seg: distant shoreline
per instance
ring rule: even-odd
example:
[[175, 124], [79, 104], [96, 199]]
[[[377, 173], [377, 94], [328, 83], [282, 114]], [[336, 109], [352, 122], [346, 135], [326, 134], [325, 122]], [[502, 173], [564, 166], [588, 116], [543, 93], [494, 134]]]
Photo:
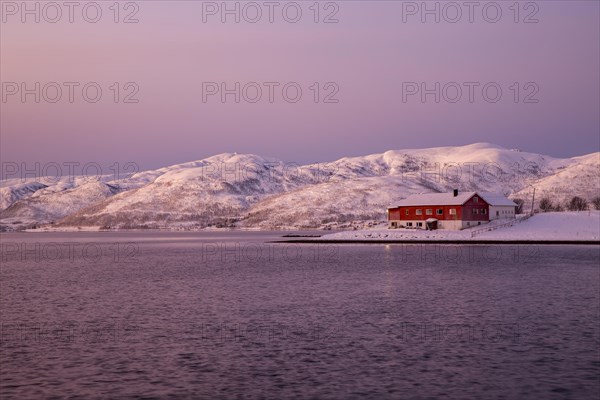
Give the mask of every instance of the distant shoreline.
[[359, 239], [355, 240], [347, 239], [333, 239], [329, 240], [325, 239], [318, 240], [302, 239], [296, 240], [289, 240], [271, 241], [270, 243], [305, 243], [313, 244], [317, 243], [326, 244], [514, 244], [571, 245], [600, 245], [600, 240], [513, 240], [418, 240], [371, 240]]

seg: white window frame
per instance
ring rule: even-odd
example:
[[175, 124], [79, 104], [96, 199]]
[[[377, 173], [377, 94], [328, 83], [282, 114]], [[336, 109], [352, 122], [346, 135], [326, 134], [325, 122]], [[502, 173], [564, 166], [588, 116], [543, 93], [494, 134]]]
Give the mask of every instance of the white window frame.
[[416, 215], [422, 215], [422, 209], [416, 209]]
[[433, 209], [426, 209], [426, 215], [433, 215]]
[[436, 215], [443, 215], [443, 211], [445, 210], [441, 209], [436, 209]]
[[452, 215], [457, 215], [456, 209], [455, 208], [451, 208], [449, 211], [449, 214]]

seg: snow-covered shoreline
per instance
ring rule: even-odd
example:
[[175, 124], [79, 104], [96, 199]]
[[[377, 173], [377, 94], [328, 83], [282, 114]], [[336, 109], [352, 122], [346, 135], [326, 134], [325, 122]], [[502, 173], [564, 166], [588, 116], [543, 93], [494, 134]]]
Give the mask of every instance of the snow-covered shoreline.
[[[474, 243], [511, 242], [547, 242], [600, 243], [600, 211], [568, 212], [553, 212], [537, 214], [526, 220], [507, 227], [498, 227], [508, 221], [498, 220], [474, 228], [460, 231], [444, 230], [431, 231], [412, 229], [389, 229], [379, 226], [375, 228], [340, 231], [319, 236], [324, 230], [281, 229], [277, 230], [268, 230], [282, 232], [282, 238], [289, 238], [293, 242], [334, 242], [341, 243], [390, 242], [407, 243], [446, 242], [451, 243], [470, 242]], [[124, 232], [129, 231], [144, 232], [262, 232], [267, 230], [252, 228], [206, 228], [197, 230], [177, 228], [153, 229], [101, 229], [101, 227], [55, 227], [47, 226], [39, 229], [29, 229], [21, 232], [41, 233], [46, 232], [66, 232], [77, 233], [100, 232]], [[285, 233], [290, 234], [295, 232], [304, 232], [300, 235], [283, 235]], [[477, 232], [476, 236], [471, 235], [473, 231]], [[304, 235], [312, 232], [316, 235]]]
[[[556, 212], [537, 214], [527, 220], [508, 227], [500, 228], [495, 230], [485, 231], [486, 225], [479, 227], [460, 231], [442, 230], [431, 231], [411, 229], [374, 229], [338, 232], [322, 236], [318, 241], [355, 241], [359, 242], [372, 241], [400, 241], [404, 242], [441, 241], [455, 242], [459, 241], [474, 242], [497, 241], [571, 241], [575, 242], [588, 241], [596, 242], [600, 240], [600, 211], [584, 211], [582, 212]], [[472, 231], [479, 231], [476, 236], [472, 237]], [[498, 224], [491, 224], [490, 228]]]

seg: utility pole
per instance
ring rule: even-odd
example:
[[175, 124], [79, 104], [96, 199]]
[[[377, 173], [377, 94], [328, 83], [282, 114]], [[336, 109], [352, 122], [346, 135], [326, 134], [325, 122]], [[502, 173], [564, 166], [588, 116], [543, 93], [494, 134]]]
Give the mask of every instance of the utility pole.
[[534, 211], [534, 204], [535, 194], [535, 190], [536, 190], [534, 186], [533, 188], [532, 202], [531, 207], [531, 213], [530, 213], [533, 217]]

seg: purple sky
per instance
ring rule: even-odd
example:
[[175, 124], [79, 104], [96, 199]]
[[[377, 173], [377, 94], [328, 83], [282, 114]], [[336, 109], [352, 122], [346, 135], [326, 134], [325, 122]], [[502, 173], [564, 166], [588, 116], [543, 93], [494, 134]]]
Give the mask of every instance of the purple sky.
[[[222, 152], [254, 153], [303, 163], [333, 160], [347, 155], [361, 155], [393, 149], [487, 142], [558, 156], [580, 155], [600, 150], [599, 1], [539, 1], [537, 11], [522, 1], [517, 24], [511, 1], [500, 1], [503, 15], [497, 24], [485, 21], [481, 6], [474, 10], [474, 21], [470, 24], [467, 8], [457, 23], [435, 22], [432, 15], [422, 24], [420, 14], [403, 16], [409, 2], [377, 1], [339, 1], [338, 23], [314, 23], [313, 1], [300, 2], [303, 14], [298, 24], [284, 21], [281, 5], [275, 11], [273, 24], [265, 14], [258, 23], [221, 21], [219, 15], [208, 15], [204, 24], [202, 2], [182, 1], [138, 2], [137, 24], [113, 23], [112, 1], [100, 2], [103, 13], [98, 24], [84, 21], [81, 9], [74, 11], [75, 23], [68, 23], [68, 14], [56, 23], [35, 23], [32, 16], [24, 23], [3, 0], [0, 71], [4, 97], [0, 117], [2, 161], [35, 163], [75, 161], [108, 164], [132, 161], [144, 169], [204, 158]], [[68, 101], [68, 89], [63, 85], [63, 98], [55, 104], [29, 94], [23, 104], [19, 93], [7, 96], [7, 82], [26, 83], [33, 89], [34, 83], [97, 82], [103, 90], [101, 101], [91, 104], [82, 99], [81, 86], [75, 89], [74, 103]], [[227, 83], [280, 82], [270, 104], [266, 85], [261, 102], [236, 104], [230, 94], [224, 104], [216, 94], [203, 103], [203, 82]], [[461, 101], [435, 103], [433, 93], [424, 104], [418, 94], [403, 99], [403, 82], [435, 84], [480, 82], [471, 104], [466, 86]], [[139, 85], [138, 104], [124, 104], [122, 99], [130, 90], [120, 90], [119, 103], [114, 104], [111, 84], [133, 82]], [[289, 82], [298, 82], [304, 94], [298, 103], [284, 101], [280, 87]], [[504, 91], [501, 100], [494, 104], [483, 100], [481, 86], [493, 81]], [[336, 103], [314, 102], [313, 82], [320, 82], [319, 101], [337, 86]], [[322, 1], [319, 20], [336, 10]], [[523, 99], [538, 88], [537, 103], [523, 103]], [[514, 103], [515, 82], [519, 82], [519, 103]], [[522, 23], [532, 12], [539, 23]], [[455, 11], [447, 7], [445, 17], [454, 18]], [[119, 20], [135, 9], [120, 10]], [[46, 18], [53, 18], [56, 12], [48, 8]], [[450, 85], [447, 98], [456, 94]], [[487, 18], [494, 18], [494, 10], [488, 10]], [[254, 97], [254, 89], [249, 88], [248, 97]], [[293, 8], [285, 16], [294, 17]], [[51, 86], [47, 96], [55, 96]]]

